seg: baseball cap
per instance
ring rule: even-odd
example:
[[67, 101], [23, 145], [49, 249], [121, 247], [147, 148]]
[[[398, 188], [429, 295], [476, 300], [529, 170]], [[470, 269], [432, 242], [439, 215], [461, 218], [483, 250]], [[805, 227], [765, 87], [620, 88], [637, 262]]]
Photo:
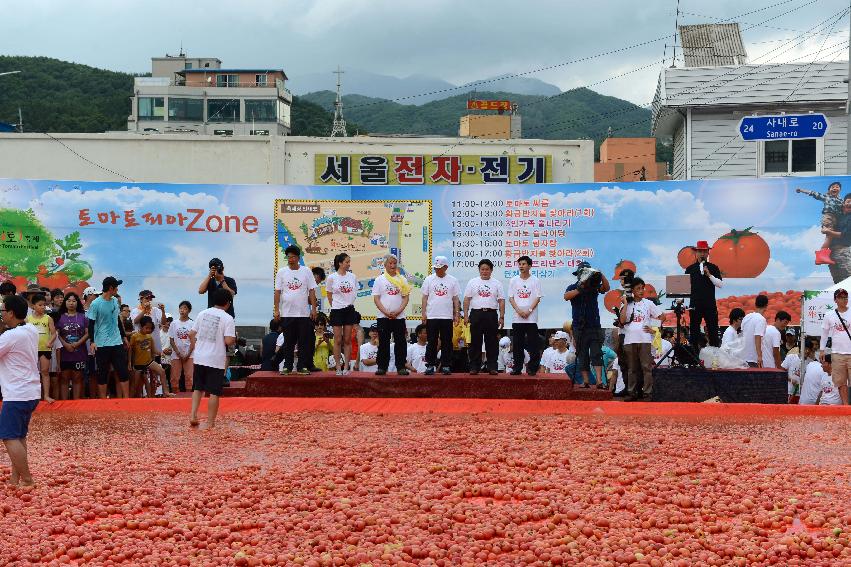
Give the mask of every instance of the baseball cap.
[[83, 292], [82, 296], [85, 300], [88, 296], [95, 295], [95, 296], [99, 295], [99, 292], [93, 287], [87, 287]]
[[155, 296], [152, 291], [148, 290], [144, 290], [140, 291], [139, 296], [141, 298], [155, 298]]
[[449, 266], [447, 258], [444, 256], [435, 256], [433, 263], [433, 268], [437, 269]]
[[171, 313], [166, 313], [166, 320], [171, 321], [173, 321], [173, 317]]
[[378, 331], [378, 327], [377, 323], [370, 324], [369, 331]]
[[511, 339], [508, 337], [502, 337], [499, 342], [499, 347], [504, 348], [510, 345]]
[[221, 259], [213, 257], [209, 262], [209, 267], [223, 267], [223, 263]]
[[112, 287], [117, 287], [121, 285], [123, 281], [118, 279], [113, 276], [108, 276], [102, 281], [103, 291]]
[[556, 331], [553, 336], [555, 340], [559, 340], [560, 339], [564, 340], [568, 340], [569, 336], [566, 332], [562, 331]]
[[576, 269], [573, 273], [574, 276], [579, 275], [579, 272], [584, 268], [590, 268], [591, 266], [590, 262], [585, 261], [581, 261], [578, 265], [577, 263]]
[[786, 333], [784, 334], [789, 335], [796, 336], [797, 334], [797, 333], [794, 328], [789, 327], [789, 328], [786, 329]]

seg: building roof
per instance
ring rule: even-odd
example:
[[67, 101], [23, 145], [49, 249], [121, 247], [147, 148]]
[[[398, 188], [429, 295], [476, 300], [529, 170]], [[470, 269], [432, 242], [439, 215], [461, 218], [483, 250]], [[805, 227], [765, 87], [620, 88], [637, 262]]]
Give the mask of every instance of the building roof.
[[286, 79], [287, 77], [283, 69], [256, 69], [250, 68], [240, 69], [210, 68], [201, 68], [199, 69], [183, 69], [177, 72], [180, 74], [185, 73], [216, 73], [214, 74], [223, 73], [281, 73]]
[[679, 26], [679, 33], [686, 67], [736, 65], [747, 63], [747, 53], [743, 44], [738, 23], [726, 23], [724, 24], [704, 24]]
[[671, 135], [681, 118], [677, 111], [690, 108], [745, 107], [749, 108], [761, 105], [789, 105], [818, 102], [823, 103], [845, 103], [848, 95], [847, 86], [844, 82], [848, 74], [848, 61], [831, 62], [790, 63], [786, 64], [672, 68], [666, 68], [661, 73], [652, 107], [651, 130], [655, 135]]

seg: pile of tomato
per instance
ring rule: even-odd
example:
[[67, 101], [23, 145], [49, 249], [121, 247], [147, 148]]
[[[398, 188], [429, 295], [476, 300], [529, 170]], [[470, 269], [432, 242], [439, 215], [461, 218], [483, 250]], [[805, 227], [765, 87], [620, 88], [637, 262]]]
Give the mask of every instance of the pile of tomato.
[[637, 565], [641, 566], [764, 565], [851, 565], [851, 464], [849, 419], [837, 417], [731, 419], [546, 415], [434, 414], [389, 415], [309, 412], [300, 414], [232, 413], [222, 415], [216, 431], [189, 430], [184, 414], [79, 413], [61, 411], [36, 414], [29, 442], [37, 488], [0, 491], [0, 565], [302, 565], [306, 566], [453, 565]]
[[[768, 307], [765, 312], [765, 317], [770, 323], [774, 321], [776, 314], [780, 311], [785, 311], [792, 316], [792, 325], [800, 325], [803, 292], [790, 290], [785, 292], [772, 292], [762, 291], [758, 293], [768, 297], [769, 301]], [[758, 294], [720, 297], [716, 301], [719, 317], [719, 324], [725, 326], [729, 324], [729, 314], [735, 308], [742, 308], [746, 314], [755, 310], [755, 301]], [[676, 321], [674, 313], [668, 312], [663, 323], [666, 326], [674, 326]], [[683, 317], [683, 324], [688, 324], [688, 312]]]

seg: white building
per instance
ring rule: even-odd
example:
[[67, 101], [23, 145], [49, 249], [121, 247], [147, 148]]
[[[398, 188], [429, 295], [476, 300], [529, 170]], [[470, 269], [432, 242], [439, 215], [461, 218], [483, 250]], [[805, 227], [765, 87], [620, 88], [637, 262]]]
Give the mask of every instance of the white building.
[[[734, 35], [727, 29], [711, 29], [716, 26], [684, 26], [680, 30], [686, 52], [686, 67], [664, 69], [660, 76], [652, 111], [652, 133], [657, 136], [671, 136], [673, 140], [673, 158], [672, 179], [739, 178], [772, 176], [845, 174], [846, 170], [846, 114], [848, 61], [794, 63], [757, 65], [740, 63], [746, 60], [736, 26]], [[820, 112], [828, 116], [829, 128], [825, 138], [804, 140], [743, 141], [738, 134], [739, 123], [745, 115]], [[704, 44], [712, 48], [699, 47]]]
[[188, 58], [182, 54], [174, 57], [152, 58], [152, 77], [135, 77], [131, 113], [128, 119], [128, 131], [140, 133], [191, 133], [226, 136], [241, 135], [285, 135], [290, 132], [292, 95], [285, 87], [286, 75], [281, 69], [222, 69], [220, 60], [213, 58]]

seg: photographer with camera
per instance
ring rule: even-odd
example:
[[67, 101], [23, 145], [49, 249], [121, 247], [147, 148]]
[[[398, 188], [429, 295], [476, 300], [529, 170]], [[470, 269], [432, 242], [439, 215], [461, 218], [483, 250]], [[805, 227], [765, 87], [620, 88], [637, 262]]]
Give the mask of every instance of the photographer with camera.
[[685, 273], [690, 276], [691, 290], [690, 309], [691, 307], [689, 338], [690, 344], [695, 351], [699, 351], [700, 322], [705, 321], [707, 339], [709, 346], [720, 347], [720, 339], [718, 329], [718, 314], [715, 293], [715, 288], [721, 288], [723, 284], [720, 270], [717, 265], [707, 261], [710, 248], [707, 241], [698, 241], [694, 249], [696, 262], [686, 268]]
[[609, 291], [610, 285], [608, 281], [600, 271], [592, 268], [588, 261], [581, 261], [573, 273], [577, 278], [577, 282], [568, 286], [564, 294], [564, 301], [570, 301], [572, 309], [573, 330], [577, 353], [577, 367], [581, 371], [584, 388], [590, 388], [590, 369], [593, 364], [597, 378], [598, 387], [602, 387], [603, 364], [602, 349], [604, 335], [600, 320], [598, 301], [598, 296]]
[[[209, 262], [209, 272], [199, 287], [198, 293], [202, 295], [206, 293], [208, 300], [208, 308], [214, 308], [214, 292], [219, 289], [224, 289], [230, 292], [234, 297], [237, 293], [237, 285], [234, 279], [228, 276], [224, 275], [224, 266], [222, 261], [218, 258], [212, 258]], [[227, 313], [235, 318], [234, 306], [232, 301], [227, 309]]]

